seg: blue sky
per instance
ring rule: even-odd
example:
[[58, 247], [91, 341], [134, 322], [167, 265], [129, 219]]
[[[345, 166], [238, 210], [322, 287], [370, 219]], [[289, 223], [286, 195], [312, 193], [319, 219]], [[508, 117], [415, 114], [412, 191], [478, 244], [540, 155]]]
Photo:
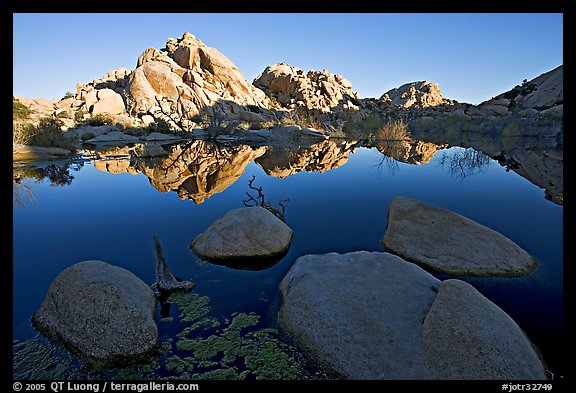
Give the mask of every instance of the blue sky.
[[512, 88], [524, 79], [531, 79], [563, 63], [563, 14], [371, 14], [347, 13], [325, 14], [167, 14], [103, 14], [88, 13], [84, 14], [13, 14], [13, 94], [36, 98], [59, 99], [68, 91], [75, 91], [76, 82], [86, 83], [120, 67], [133, 69], [141, 52], [148, 47], [163, 48], [168, 37], [178, 38], [186, 30], [230, 58], [250, 82], [268, 65], [283, 62], [307, 71], [327, 69], [348, 78], [361, 97], [378, 97], [390, 89], [409, 82], [424, 80], [437, 82], [445, 97], [476, 104]]

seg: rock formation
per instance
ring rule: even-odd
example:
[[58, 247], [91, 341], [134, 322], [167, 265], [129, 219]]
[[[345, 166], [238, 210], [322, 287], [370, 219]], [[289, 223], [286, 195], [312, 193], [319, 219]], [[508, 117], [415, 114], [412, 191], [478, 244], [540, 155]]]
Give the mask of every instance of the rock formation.
[[446, 103], [450, 103], [451, 101], [444, 98], [438, 84], [434, 82], [424, 81], [419, 81], [405, 84], [397, 88], [392, 89], [385, 93], [380, 98], [380, 102], [384, 104], [388, 103], [401, 108], [409, 108], [414, 106], [421, 107], [437, 106]]
[[515, 243], [501, 234], [456, 213], [409, 198], [395, 197], [390, 204], [388, 214], [388, 224], [382, 243], [386, 248], [406, 259], [437, 272], [460, 275], [487, 276], [515, 276], [528, 274], [536, 268], [536, 260]]
[[138, 57], [134, 71], [122, 68], [108, 72], [105, 76], [85, 84], [76, 84], [77, 91], [58, 101], [34, 100], [18, 97], [23, 104], [33, 109], [39, 115], [53, 115], [59, 117], [67, 128], [73, 127], [76, 121], [100, 114], [108, 116], [122, 128], [143, 127], [153, 123], [166, 124], [173, 129], [191, 131], [195, 128], [218, 128], [225, 125], [227, 134], [239, 125], [258, 128], [263, 124], [267, 128], [274, 124], [291, 124], [312, 125], [330, 135], [345, 136], [344, 126], [357, 124], [374, 114], [390, 119], [412, 119], [425, 117], [442, 120], [447, 117], [463, 120], [479, 119], [478, 128], [485, 119], [508, 119], [511, 115], [524, 118], [550, 117], [555, 120], [563, 119], [563, 65], [477, 106], [458, 102], [443, 97], [437, 83], [426, 81], [411, 82], [390, 90], [377, 99], [360, 99], [347, 79], [327, 70], [306, 72], [285, 63], [270, 65], [251, 83], [246, 80], [233, 62], [216, 49], [209, 47], [186, 31], [181, 38], [167, 40], [165, 49], [148, 48]]
[[512, 113], [516, 114], [521, 117], [526, 117], [549, 116], [555, 119], [563, 119], [563, 65], [558, 67], [535, 78], [530, 81], [525, 80], [522, 85], [518, 85], [512, 89], [478, 105], [478, 107], [473, 107], [468, 110], [468, 115], [499, 116], [503, 116]]
[[139, 57], [136, 68], [130, 76], [127, 93], [129, 106], [133, 114], [138, 116], [151, 115], [155, 118], [160, 118], [170, 122], [174, 121], [185, 129], [190, 129], [199, 116], [204, 115], [214, 118], [233, 120], [242, 119], [249, 121], [262, 121], [273, 114], [265, 109], [272, 105], [264, 93], [249, 83], [231, 61], [216, 49], [208, 47], [200, 40], [195, 39], [192, 34], [186, 32], [179, 40], [168, 39], [166, 49], [160, 50], [149, 48]]
[[457, 280], [440, 281], [416, 265], [388, 253], [359, 251], [346, 254], [305, 255], [297, 260], [283, 279], [279, 287], [282, 298], [279, 321], [290, 336], [323, 364], [348, 379], [546, 379], [545, 367], [526, 335], [508, 315], [467, 283]]
[[258, 206], [254, 206], [231, 210], [211, 224], [209, 228], [194, 239], [191, 243], [191, 248], [200, 258], [208, 260], [234, 260], [275, 257], [283, 254], [288, 250], [292, 236], [292, 230], [283, 222], [268, 210]]
[[150, 288], [131, 272], [101, 261], [83, 261], [66, 269], [58, 275], [51, 285], [44, 301], [32, 318], [33, 325], [46, 337], [61, 342], [74, 353], [92, 363], [110, 365], [137, 359], [146, 355], [157, 347], [158, 331], [154, 318], [156, 299]]
[[304, 109], [304, 113], [316, 110], [323, 113], [332, 111], [337, 107], [348, 109], [359, 109], [354, 103], [358, 98], [357, 94], [353, 92], [351, 83], [345, 78], [340, 75], [334, 74], [325, 69], [321, 72], [312, 70], [306, 73], [302, 70], [284, 63], [280, 63], [267, 67], [253, 82], [255, 86], [261, 89], [269, 96], [273, 96], [282, 106], [292, 110]]

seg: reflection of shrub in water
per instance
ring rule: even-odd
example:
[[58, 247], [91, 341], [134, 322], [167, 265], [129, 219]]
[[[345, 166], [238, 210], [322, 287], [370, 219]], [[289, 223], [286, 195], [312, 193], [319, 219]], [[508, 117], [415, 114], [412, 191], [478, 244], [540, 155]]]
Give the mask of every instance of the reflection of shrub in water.
[[491, 160], [490, 157], [482, 153], [471, 148], [461, 148], [448, 154], [444, 152], [439, 163], [442, 168], [447, 170], [451, 177], [459, 178], [463, 180], [467, 177], [480, 173], [485, 173], [487, 170]]
[[44, 167], [36, 167], [14, 168], [13, 183], [21, 184], [22, 180], [26, 178], [34, 178], [36, 183], [41, 183], [43, 180], [48, 179], [51, 186], [59, 187], [71, 184], [75, 177], [71, 173], [71, 171], [79, 171], [82, 166], [83, 168], [83, 162], [79, 161], [80, 162], [70, 162], [58, 164], [54, 164]]

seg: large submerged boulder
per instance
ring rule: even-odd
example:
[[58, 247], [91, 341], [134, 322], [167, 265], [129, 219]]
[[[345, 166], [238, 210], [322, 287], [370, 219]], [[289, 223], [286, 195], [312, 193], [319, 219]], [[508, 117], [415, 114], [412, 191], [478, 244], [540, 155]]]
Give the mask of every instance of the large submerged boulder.
[[33, 325], [45, 336], [63, 344], [74, 353], [92, 363], [110, 365], [138, 359], [148, 354], [157, 347], [158, 331], [154, 318], [156, 299], [150, 287], [129, 271], [101, 261], [92, 260], [78, 263], [66, 269], [58, 275], [51, 285], [44, 301], [32, 318]]
[[191, 244], [192, 249], [200, 258], [208, 260], [224, 260], [248, 258], [271, 258], [282, 254], [288, 250], [292, 236], [292, 230], [272, 213], [261, 207], [256, 206], [240, 208], [230, 211], [218, 219], [204, 232], [196, 237]]
[[279, 315], [279, 323], [297, 343], [309, 351], [323, 364], [348, 379], [546, 379], [545, 367], [526, 335], [509, 316], [470, 285], [458, 280], [440, 281], [416, 265], [388, 253], [359, 251], [346, 254], [305, 255], [297, 260], [279, 285], [282, 303]]
[[390, 204], [388, 214], [388, 226], [382, 242], [385, 247], [401, 257], [437, 272], [458, 275], [489, 276], [517, 276], [527, 274], [534, 270], [537, 264], [536, 260], [514, 242], [503, 235], [456, 213], [409, 198], [395, 197]]

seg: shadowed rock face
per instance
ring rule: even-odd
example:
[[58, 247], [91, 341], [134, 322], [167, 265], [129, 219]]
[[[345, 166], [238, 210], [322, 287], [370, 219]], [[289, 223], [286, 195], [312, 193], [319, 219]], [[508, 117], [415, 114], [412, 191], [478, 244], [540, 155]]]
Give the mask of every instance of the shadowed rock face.
[[298, 147], [291, 148], [287, 147], [270, 147], [265, 154], [256, 159], [256, 163], [261, 166], [268, 175], [279, 178], [284, 178], [303, 171], [313, 172], [317, 171], [321, 173], [342, 166], [347, 162], [349, 154], [355, 152], [357, 141], [337, 141], [327, 140], [309, 147], [302, 148]]
[[422, 138], [422, 142], [427, 141], [434, 143], [445, 143], [452, 146], [471, 147], [477, 151], [485, 154], [498, 161], [501, 165], [525, 178], [539, 187], [545, 189], [545, 198], [557, 204], [563, 204], [563, 144], [556, 138], [538, 138], [522, 136], [515, 136], [509, 137], [498, 134], [484, 134], [479, 132], [461, 133], [435, 132], [418, 132], [415, 137]]
[[449, 274], [483, 276], [515, 276], [529, 274], [536, 266], [536, 260], [515, 243], [501, 234], [456, 213], [409, 198], [397, 197], [391, 201], [388, 213], [388, 226], [382, 242], [387, 249], [407, 259], [432, 270]]
[[148, 286], [132, 273], [126, 270], [101, 261], [84, 261], [71, 266], [59, 274], [51, 285], [44, 301], [32, 319], [33, 325], [43, 334], [49, 338], [61, 342], [75, 353], [93, 363], [107, 365], [137, 359], [151, 352], [157, 345], [158, 332], [154, 317], [156, 301], [154, 294]]
[[307, 255], [299, 258], [283, 279], [279, 287], [282, 298], [279, 321], [293, 339], [312, 353], [320, 362], [349, 379], [545, 379], [544, 365], [525, 334], [509, 316], [470, 285], [460, 280], [449, 280], [441, 282], [419, 267], [396, 256], [386, 253], [360, 251], [346, 254]]

